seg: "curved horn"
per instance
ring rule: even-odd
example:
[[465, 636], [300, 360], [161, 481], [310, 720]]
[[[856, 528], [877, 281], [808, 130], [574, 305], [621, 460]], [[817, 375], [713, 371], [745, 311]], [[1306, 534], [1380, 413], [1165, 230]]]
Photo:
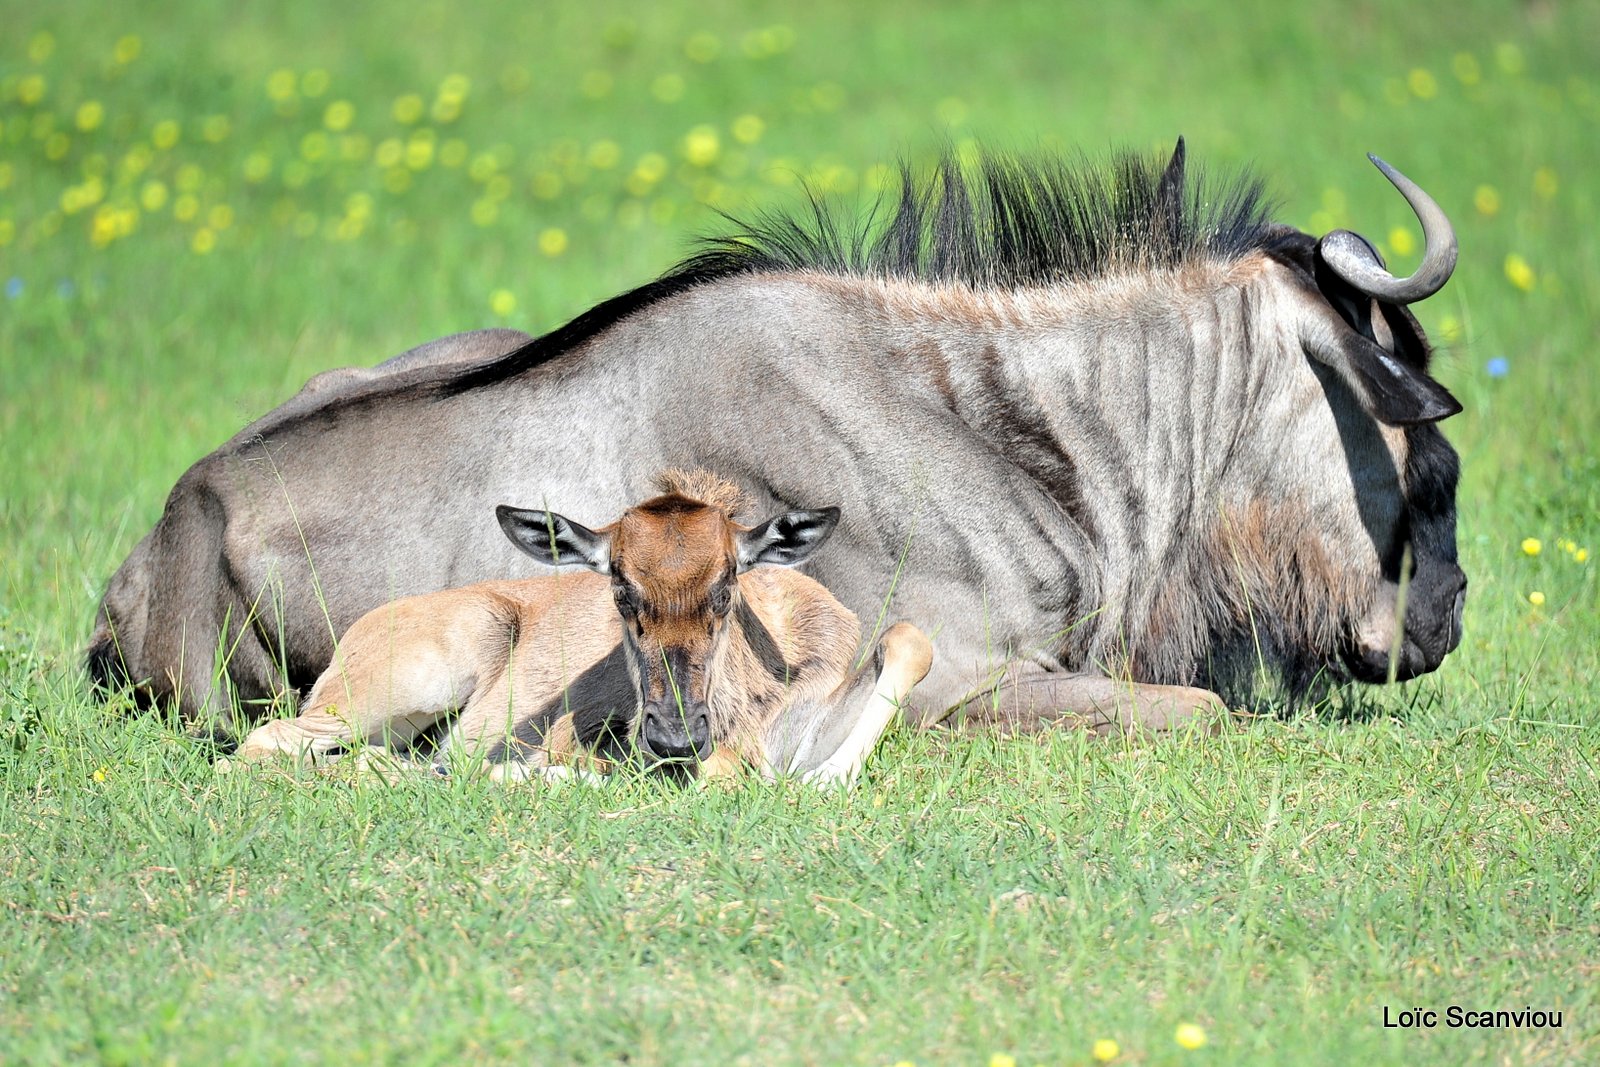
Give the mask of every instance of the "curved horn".
[[1366, 241], [1350, 231], [1336, 230], [1323, 237], [1318, 247], [1321, 258], [1336, 275], [1361, 292], [1389, 303], [1403, 305], [1416, 302], [1434, 294], [1446, 284], [1457, 261], [1458, 247], [1452, 228], [1443, 210], [1418, 186], [1383, 160], [1369, 153], [1368, 157], [1402, 194], [1422, 225], [1425, 243], [1423, 259], [1414, 273], [1407, 278], [1395, 278], [1378, 263]]

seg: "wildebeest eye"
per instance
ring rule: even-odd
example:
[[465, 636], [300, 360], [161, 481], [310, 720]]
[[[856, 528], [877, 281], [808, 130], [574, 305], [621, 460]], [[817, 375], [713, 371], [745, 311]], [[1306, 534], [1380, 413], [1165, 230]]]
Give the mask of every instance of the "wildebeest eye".
[[623, 581], [614, 581], [612, 585], [613, 596], [618, 609], [627, 617], [632, 618], [638, 614], [639, 605], [638, 600], [633, 590]]
[[720, 581], [712, 588], [709, 598], [709, 605], [712, 612], [717, 616], [721, 616], [727, 613], [731, 606], [732, 594], [732, 581]]

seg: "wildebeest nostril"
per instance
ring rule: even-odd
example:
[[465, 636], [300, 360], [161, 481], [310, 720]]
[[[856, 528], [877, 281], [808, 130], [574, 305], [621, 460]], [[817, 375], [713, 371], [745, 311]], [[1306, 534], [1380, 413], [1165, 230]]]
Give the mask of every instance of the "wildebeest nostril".
[[1466, 594], [1466, 584], [1464, 580], [1456, 595], [1453, 606], [1447, 651], [1453, 651], [1459, 644], [1464, 632], [1463, 625], [1464, 606]]

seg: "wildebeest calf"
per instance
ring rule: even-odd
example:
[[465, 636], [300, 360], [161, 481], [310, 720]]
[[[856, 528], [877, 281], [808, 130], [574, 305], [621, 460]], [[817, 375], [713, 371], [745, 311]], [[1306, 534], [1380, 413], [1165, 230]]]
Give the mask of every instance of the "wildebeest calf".
[[856, 666], [861, 624], [820, 583], [792, 569], [819, 548], [839, 519], [838, 509], [787, 512], [751, 528], [733, 521], [741, 502], [738, 489], [703, 471], [667, 471], [656, 482], [663, 494], [630, 508], [616, 521], [595, 531], [554, 513], [500, 507], [496, 514], [516, 546], [547, 565], [587, 567], [587, 573], [490, 582], [395, 601], [362, 617], [349, 629], [298, 718], [265, 723], [247, 736], [236, 756], [249, 761], [281, 753], [321, 759], [354, 743], [406, 745], [441, 725], [449, 726], [443, 747], [489, 761], [496, 776], [518, 777], [580, 761], [605, 767], [637, 751], [647, 766], [705, 774], [726, 774], [741, 766], [823, 782], [851, 783], [901, 703], [932, 665], [932, 647], [923, 632], [904, 622], [887, 629], [876, 647], [876, 672]]

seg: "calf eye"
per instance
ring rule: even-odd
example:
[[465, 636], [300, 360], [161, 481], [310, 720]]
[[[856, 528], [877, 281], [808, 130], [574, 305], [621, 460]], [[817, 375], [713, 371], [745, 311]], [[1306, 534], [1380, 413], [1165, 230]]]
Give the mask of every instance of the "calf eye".
[[631, 589], [625, 583], [613, 583], [613, 594], [615, 602], [618, 608], [625, 616], [632, 617], [638, 614], [638, 605]]
[[729, 609], [731, 605], [732, 593], [731, 583], [723, 582], [714, 587], [711, 591], [709, 599], [709, 605], [712, 612], [718, 616], [724, 615]]

